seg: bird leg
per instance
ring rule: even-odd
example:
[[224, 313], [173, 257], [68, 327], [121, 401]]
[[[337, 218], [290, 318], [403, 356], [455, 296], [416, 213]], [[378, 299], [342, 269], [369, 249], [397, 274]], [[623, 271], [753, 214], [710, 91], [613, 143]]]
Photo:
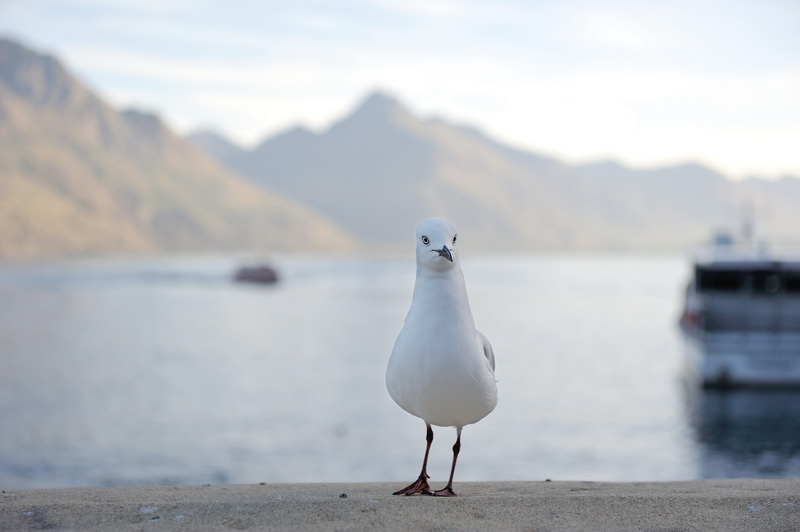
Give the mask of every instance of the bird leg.
[[453, 447], [453, 458], [449, 481], [445, 488], [433, 492], [434, 496], [454, 497], [458, 495], [452, 489], [453, 478], [457, 460], [461, 445], [460, 440], [462, 427], [457, 427], [457, 439]]
[[430, 424], [426, 423], [427, 430], [426, 435], [426, 441], [427, 443], [421, 473], [417, 480], [408, 486], [393, 493], [393, 495], [413, 495], [419, 493], [425, 495], [432, 495], [427, 479], [430, 478], [426, 471], [428, 458], [431, 445], [433, 438], [433, 432]]

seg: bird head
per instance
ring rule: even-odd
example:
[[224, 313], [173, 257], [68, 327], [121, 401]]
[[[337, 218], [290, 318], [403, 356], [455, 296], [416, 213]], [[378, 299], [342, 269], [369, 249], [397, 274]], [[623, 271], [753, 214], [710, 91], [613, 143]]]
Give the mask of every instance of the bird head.
[[418, 265], [437, 271], [444, 271], [455, 267], [458, 263], [457, 230], [453, 223], [444, 218], [430, 218], [421, 222], [417, 228], [416, 235], [416, 255]]

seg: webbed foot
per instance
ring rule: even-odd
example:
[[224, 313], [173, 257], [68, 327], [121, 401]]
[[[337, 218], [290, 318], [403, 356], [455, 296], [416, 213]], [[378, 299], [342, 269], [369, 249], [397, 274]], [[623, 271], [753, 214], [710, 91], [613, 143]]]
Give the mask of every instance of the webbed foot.
[[405, 495], [407, 496], [416, 494], [429, 495], [434, 495], [431, 491], [427, 480], [424, 476], [420, 476], [415, 482], [404, 488], [393, 493], [393, 495]]

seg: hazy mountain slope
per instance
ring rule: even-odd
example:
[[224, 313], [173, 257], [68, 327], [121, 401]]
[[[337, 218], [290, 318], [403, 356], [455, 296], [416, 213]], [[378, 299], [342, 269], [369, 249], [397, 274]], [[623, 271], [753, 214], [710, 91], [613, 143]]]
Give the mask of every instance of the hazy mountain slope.
[[256, 182], [304, 202], [335, 220], [344, 227], [377, 245], [396, 242], [409, 234], [409, 226], [427, 214], [427, 202], [420, 185], [431, 178], [433, 147], [431, 143], [415, 134], [408, 126], [413, 120], [394, 102], [376, 95], [352, 115], [335, 125], [322, 137], [301, 128], [293, 129], [270, 140], [251, 152], [226, 160], [232, 168], [250, 177]]
[[643, 240], [638, 243], [643, 246], [651, 234], [668, 247], [678, 247], [707, 239], [713, 228], [726, 220], [735, 220], [738, 214], [737, 209], [741, 202], [735, 186], [721, 175], [705, 167], [691, 164], [644, 170], [636, 170], [611, 162], [578, 166], [580, 172], [589, 178], [597, 208], [603, 218], [625, 227], [636, 227]]
[[485, 250], [595, 249], [635, 247], [672, 247], [686, 242], [686, 237], [672, 238], [667, 227], [646, 227], [609, 216], [600, 199], [604, 190], [589, 176], [555, 160], [506, 147], [469, 128], [454, 126], [440, 120], [420, 120], [389, 96], [375, 92], [353, 112], [320, 135], [298, 127], [268, 140], [256, 149], [225, 159], [226, 164], [257, 182], [309, 204], [354, 233], [376, 245], [395, 245], [408, 239], [408, 229], [425, 216], [440, 215], [452, 217], [473, 241], [473, 247]]
[[352, 249], [354, 242], [349, 236], [302, 205], [256, 187], [226, 169], [186, 141], [173, 135], [156, 116], [130, 111], [123, 113], [113, 110], [66, 72], [55, 58], [36, 54], [10, 41], [0, 39], [0, 258], [31, 258], [80, 254], [193, 250], [335, 250]]
[[800, 237], [800, 179], [789, 177], [776, 181], [752, 178], [744, 181], [733, 181], [712, 170], [697, 164], [689, 164], [645, 170], [635, 170], [613, 162], [605, 162], [580, 166], [581, 171], [591, 178], [594, 184], [602, 193], [597, 194], [597, 202], [606, 212], [606, 217], [613, 217], [625, 225], [640, 224], [646, 232], [667, 226], [676, 237], [691, 235], [693, 240], [705, 240], [715, 230], [737, 231], [748, 213], [754, 214], [758, 233], [761, 237], [780, 239]]
[[745, 205], [754, 197], [780, 215], [784, 229], [799, 217], [800, 200], [777, 192], [777, 184], [758, 180], [747, 185], [730, 180], [708, 168], [692, 164], [644, 170], [628, 168], [613, 162], [570, 166], [550, 158], [502, 145], [472, 128], [459, 127], [440, 120], [420, 120], [389, 95], [374, 93], [352, 112], [320, 135], [299, 127], [266, 140], [259, 148], [224, 159], [225, 163], [260, 184], [307, 203], [374, 245], [393, 245], [408, 239], [408, 229], [423, 217], [440, 214], [453, 218], [470, 238], [475, 249], [502, 250], [680, 249], [705, 241], [716, 228], [737, 225]]
[[353, 112], [320, 136], [301, 128], [290, 130], [267, 141], [253, 151], [228, 159], [227, 164], [257, 182], [309, 204], [376, 246], [394, 246], [409, 239], [409, 229], [425, 216], [442, 215], [454, 218], [473, 242], [474, 247], [486, 250], [501, 249], [539, 249], [564, 247], [565, 236], [583, 235], [573, 229], [575, 223], [566, 211], [557, 209], [565, 201], [544, 182], [537, 183], [529, 168], [514, 160], [473, 130], [454, 127], [437, 120], [421, 121], [390, 97], [376, 92]]
[[753, 178], [747, 179], [739, 184], [742, 194], [746, 199], [754, 217], [756, 234], [765, 234], [773, 236], [778, 242], [790, 242], [794, 244], [800, 244], [800, 178], [791, 176], [785, 176], [780, 179], [772, 181]]
[[194, 145], [217, 160], [222, 160], [231, 158], [242, 154], [245, 150], [214, 131], [208, 130], [198, 130], [185, 137]]

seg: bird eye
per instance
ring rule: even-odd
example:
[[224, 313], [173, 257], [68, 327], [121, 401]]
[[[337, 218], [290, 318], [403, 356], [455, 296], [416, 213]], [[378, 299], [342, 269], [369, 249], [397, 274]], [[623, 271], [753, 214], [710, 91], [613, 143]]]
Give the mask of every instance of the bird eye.
[[456, 235], [453, 237], [452, 244], [456, 244], [457, 239], [457, 235]]
[[422, 236], [421, 241], [426, 245], [428, 245], [430, 242], [429, 238], [426, 236]]

